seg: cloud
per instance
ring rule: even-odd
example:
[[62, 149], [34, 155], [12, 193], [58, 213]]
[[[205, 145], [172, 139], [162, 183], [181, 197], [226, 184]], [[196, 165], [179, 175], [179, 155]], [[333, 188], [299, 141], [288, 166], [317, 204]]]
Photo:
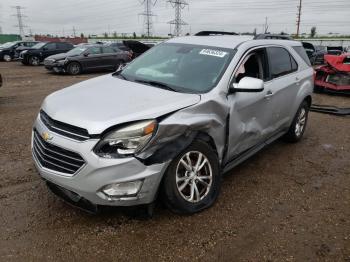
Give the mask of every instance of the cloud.
[[[82, 32], [86, 34], [101, 34], [105, 32], [130, 33], [135, 32], [139, 34], [144, 32], [143, 17], [139, 14], [143, 12], [143, 6], [139, 0], [106, 0], [102, 1], [88, 0], [78, 0], [74, 1], [68, 0], [53, 1], [41, 0], [1, 0], [0, 11], [0, 25], [5, 33], [18, 33], [18, 28], [14, 27], [17, 23], [14, 9], [10, 6], [17, 5], [24, 6], [24, 23], [28, 26], [27, 33], [30, 27], [34, 33], [67, 34], [72, 34], [74, 25], [78, 33]], [[182, 19], [190, 25], [183, 26], [183, 33], [196, 32], [202, 30], [220, 30], [240, 32], [252, 31], [257, 27], [258, 33], [262, 31], [266, 16], [268, 18], [269, 30], [276, 33], [282, 32], [295, 33], [296, 29], [296, 17], [298, 0], [204, 0], [188, 0], [189, 6], [182, 9]], [[348, 0], [334, 0], [330, 5], [328, 0], [311, 1], [305, 1], [302, 11], [301, 31], [309, 33], [312, 26], [316, 26], [318, 33], [325, 34], [329, 32], [335, 32], [345, 34], [350, 34], [349, 26], [350, 22], [350, 6]], [[170, 26], [167, 22], [174, 19], [174, 10], [171, 5], [164, 0], [158, 0], [153, 8], [153, 13], [157, 15], [153, 19], [153, 32], [157, 35], [167, 35], [170, 30]]]

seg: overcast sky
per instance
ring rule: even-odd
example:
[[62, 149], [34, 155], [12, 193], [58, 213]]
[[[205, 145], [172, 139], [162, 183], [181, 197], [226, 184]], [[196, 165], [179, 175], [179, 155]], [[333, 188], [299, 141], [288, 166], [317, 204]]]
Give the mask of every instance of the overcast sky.
[[[140, 35], [143, 31], [143, 17], [138, 14], [143, 12], [142, 0], [26, 0], [0, 0], [0, 23], [3, 33], [18, 33], [18, 28], [14, 27], [17, 23], [17, 18], [13, 15], [16, 11], [10, 6], [18, 5], [23, 6], [24, 22], [28, 27], [24, 30], [28, 33], [30, 28], [33, 33], [43, 33], [72, 35], [74, 26], [78, 35], [82, 32], [86, 34], [101, 34], [105, 32], [130, 33], [135, 32]], [[222, 30], [240, 32], [253, 32], [254, 28], [261, 33], [265, 20], [268, 16], [269, 31], [276, 33], [283, 31], [289, 33], [296, 33], [296, 14], [299, 0], [188, 0], [189, 5], [182, 10], [182, 19], [190, 25], [182, 27], [184, 33], [190, 32], [194, 33], [201, 30]], [[301, 32], [309, 33], [312, 26], [317, 26], [317, 33], [324, 34], [331, 32], [345, 34], [350, 34], [350, 0], [303, 0], [303, 5], [301, 23]], [[153, 17], [153, 34], [158, 35], [168, 35], [170, 28], [168, 21], [174, 19], [174, 10], [171, 5], [164, 0], [158, 0], [153, 8], [153, 13], [157, 16]]]

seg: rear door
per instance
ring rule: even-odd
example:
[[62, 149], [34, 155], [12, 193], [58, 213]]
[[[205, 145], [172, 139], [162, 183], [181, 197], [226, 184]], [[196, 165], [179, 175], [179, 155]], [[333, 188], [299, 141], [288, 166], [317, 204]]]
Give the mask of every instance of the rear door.
[[119, 64], [118, 57], [119, 59], [117, 51], [113, 48], [109, 46], [106, 46], [102, 47], [102, 59], [104, 64], [106, 68], [111, 69], [113, 69]]
[[81, 62], [83, 66], [86, 70], [89, 70], [98, 69], [104, 66], [104, 63], [102, 59], [102, 51], [100, 46], [94, 46], [85, 51], [83, 56], [81, 60]]
[[299, 90], [301, 80], [298, 75], [298, 64], [290, 53], [286, 48], [277, 46], [267, 47], [268, 60], [269, 62], [270, 79], [269, 83], [270, 97], [268, 98], [270, 103], [270, 110], [272, 117], [270, 125], [273, 132], [277, 132], [288, 127], [291, 120], [294, 116], [291, 112], [297, 95]]

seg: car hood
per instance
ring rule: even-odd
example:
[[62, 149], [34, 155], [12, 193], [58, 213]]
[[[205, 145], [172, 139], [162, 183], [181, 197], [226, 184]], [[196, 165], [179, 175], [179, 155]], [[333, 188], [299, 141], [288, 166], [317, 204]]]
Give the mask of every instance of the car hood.
[[47, 59], [52, 59], [56, 61], [59, 60], [65, 59], [67, 56], [67, 54], [65, 53], [59, 53], [61, 54], [52, 55], [46, 58]]
[[118, 124], [140, 120], [153, 119], [175, 111], [195, 104], [200, 101], [200, 95], [179, 93], [120, 79], [110, 74], [82, 82], [56, 92], [48, 96], [43, 103], [42, 108], [51, 118], [72, 125], [87, 129], [90, 134], [100, 134], [108, 128]]

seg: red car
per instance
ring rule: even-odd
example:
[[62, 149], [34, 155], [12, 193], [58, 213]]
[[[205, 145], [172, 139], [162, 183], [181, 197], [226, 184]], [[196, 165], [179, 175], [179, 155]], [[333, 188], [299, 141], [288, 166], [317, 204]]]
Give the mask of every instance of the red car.
[[339, 55], [326, 55], [324, 56], [326, 64], [315, 69], [315, 91], [325, 91], [333, 93], [337, 93], [350, 94], [350, 53], [346, 53]]

